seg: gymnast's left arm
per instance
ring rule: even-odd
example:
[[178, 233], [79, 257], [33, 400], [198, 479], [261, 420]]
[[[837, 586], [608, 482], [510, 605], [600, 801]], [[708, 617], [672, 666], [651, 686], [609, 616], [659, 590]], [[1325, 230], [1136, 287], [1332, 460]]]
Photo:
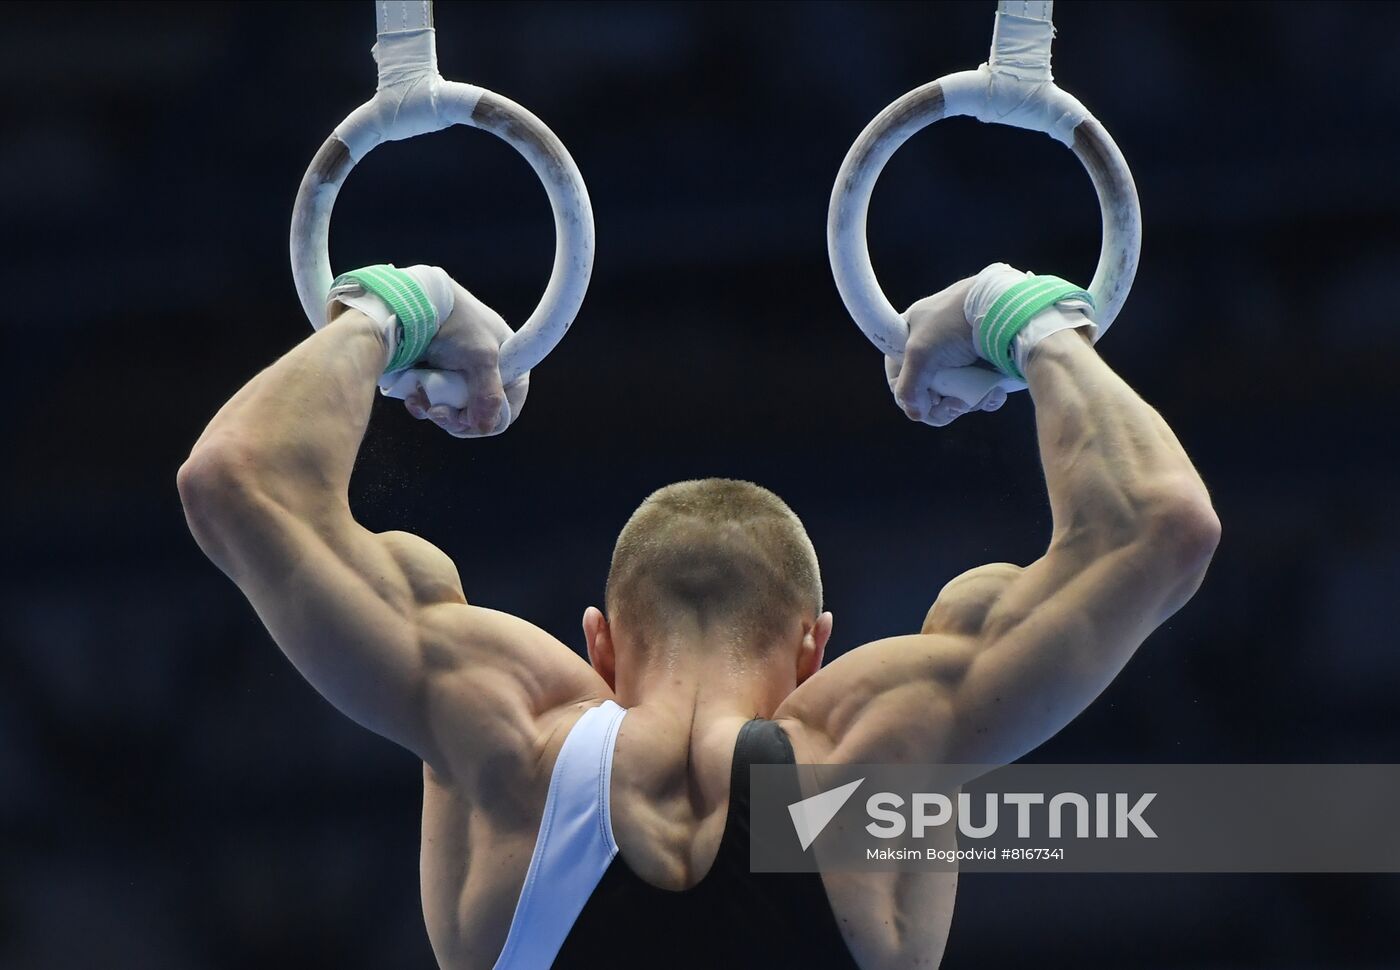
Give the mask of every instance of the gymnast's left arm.
[[[349, 509], [348, 484], [381, 376], [403, 338], [360, 310], [333, 305], [333, 319], [237, 392], [208, 425], [177, 477], [190, 528], [205, 553], [240, 587], [277, 643], [313, 686], [347, 716], [415, 752], [439, 771], [448, 768], [432, 717], [444, 706], [442, 692], [471, 695], [473, 703], [529, 703], [558, 688], [559, 654], [571, 653], [527, 622], [467, 605], [456, 569], [448, 556], [424, 540], [403, 532], [371, 533], [356, 522]], [[506, 407], [518, 412], [524, 389], [503, 389], [495, 361], [505, 323], [458, 286], [454, 307], [419, 359], [464, 375], [471, 393], [466, 408], [430, 407], [420, 394], [410, 395], [409, 410], [460, 436], [499, 430]], [[475, 682], [465, 692], [461, 672], [470, 670]]]

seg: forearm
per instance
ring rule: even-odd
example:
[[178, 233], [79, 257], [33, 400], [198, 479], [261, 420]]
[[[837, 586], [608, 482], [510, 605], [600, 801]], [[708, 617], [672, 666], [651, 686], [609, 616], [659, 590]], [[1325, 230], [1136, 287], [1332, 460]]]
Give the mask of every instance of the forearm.
[[1163, 540], [1211, 544], [1213, 514], [1204, 485], [1179, 442], [1160, 415], [1106, 365], [1079, 331], [1062, 331], [1047, 338], [1034, 350], [1025, 371], [1035, 405], [1039, 442], [1057, 539], [1112, 549], [1139, 538], [1152, 529], [1161, 531]]
[[288, 508], [329, 500], [343, 504], [353, 466], [371, 412], [377, 381], [389, 356], [381, 330], [363, 315], [350, 309], [253, 378], [218, 411], [196, 444], [188, 466], [217, 462], [253, 484], [265, 496]]
[[1202, 580], [1219, 532], [1205, 488], [1179, 443], [1160, 416], [1107, 367], [1081, 332], [1067, 329], [1043, 338], [1023, 368], [1035, 403], [1040, 446], [1055, 521], [1047, 554], [1023, 569], [983, 574], [984, 593], [951, 587], [954, 599], [991, 600], [981, 623], [967, 639], [971, 658], [948, 679], [954, 713], [947, 758], [963, 763], [1005, 763], [1036, 747], [1070, 721], [1103, 691], [1154, 629], [1186, 602]]

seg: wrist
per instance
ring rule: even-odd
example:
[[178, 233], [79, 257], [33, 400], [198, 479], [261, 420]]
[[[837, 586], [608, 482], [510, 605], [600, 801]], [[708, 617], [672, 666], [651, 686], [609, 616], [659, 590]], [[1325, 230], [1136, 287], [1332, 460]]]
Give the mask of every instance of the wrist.
[[441, 323], [450, 316], [453, 304], [452, 280], [437, 267], [419, 266], [401, 270], [389, 263], [361, 268], [342, 275], [333, 282], [329, 298], [359, 310], [383, 328], [383, 337], [389, 348], [389, 357], [384, 371], [392, 373], [413, 367], [425, 354]]
[[1048, 366], [1060, 365], [1094, 352], [1091, 334], [1086, 326], [1072, 329], [1065, 329], [1049, 334], [1027, 351], [1023, 368], [1028, 381], [1033, 381], [1036, 372]]
[[1076, 334], [1078, 340], [1092, 345], [1098, 329], [1082, 303], [1054, 304], [1032, 317], [1016, 335], [1011, 344], [1010, 356], [1018, 372], [1024, 375], [1030, 358], [1041, 344], [1065, 333]]
[[384, 323], [354, 307], [347, 306], [333, 315], [325, 330], [333, 330], [348, 340], [374, 348], [372, 353], [378, 373], [382, 373], [393, 354], [396, 344], [397, 322]]
[[1093, 300], [1088, 292], [1057, 277], [1033, 275], [1019, 271], [1006, 264], [998, 263], [987, 267], [973, 279], [964, 302], [964, 312], [973, 332], [973, 340], [977, 354], [1006, 376], [1022, 381], [1026, 379], [1024, 368], [1031, 352], [1039, 343], [1060, 331], [1084, 327], [1096, 329], [1092, 316]]

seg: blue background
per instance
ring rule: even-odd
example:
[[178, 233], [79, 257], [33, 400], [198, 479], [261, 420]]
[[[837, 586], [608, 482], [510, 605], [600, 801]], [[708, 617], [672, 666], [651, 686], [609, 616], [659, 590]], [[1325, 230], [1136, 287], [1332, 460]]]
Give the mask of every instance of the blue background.
[[[302, 171], [330, 129], [374, 88], [370, 4], [7, 6], [0, 34], [0, 205], [6, 369], [0, 644], [0, 966], [22, 968], [432, 967], [417, 898], [419, 768], [414, 759], [335, 714], [284, 662], [234, 588], [202, 558], [184, 529], [174, 471], [219, 403], [306, 332], [286, 265], [287, 218]], [[827, 266], [823, 223], [832, 180], [849, 143], [878, 110], [907, 89], [986, 58], [993, 4], [438, 4], [441, 69], [526, 104], [564, 139], [585, 175], [597, 213], [598, 260], [590, 295], [567, 341], [537, 370], [522, 420], [502, 439], [461, 443], [381, 402], [355, 475], [353, 507], [369, 527], [414, 529], [456, 558], [472, 601], [527, 617], [581, 650], [580, 612], [599, 600], [615, 531], [649, 490], [681, 477], [736, 475], [773, 487], [805, 519], [821, 556], [836, 627], [833, 651], [916, 628], [942, 582], [985, 560], [1030, 561], [1043, 550], [1050, 526], [1027, 397], [940, 431], [909, 423], [890, 402], [878, 356], [844, 314]], [[1056, 77], [1109, 127], [1135, 171], [1147, 231], [1136, 288], [1101, 352], [1170, 422], [1202, 469], [1224, 524], [1224, 541], [1201, 594], [1154, 636], [1102, 699], [1033, 757], [1046, 761], [1400, 761], [1400, 645], [1394, 632], [1400, 561], [1394, 398], [1400, 346], [1394, 308], [1400, 253], [1400, 6], [1390, 4], [1064, 3], [1057, 9]], [[1400, 877], [979, 876], [965, 877], [945, 967], [1344, 968], [1400, 966]], [[901, 306], [997, 259], [1086, 281], [1096, 260], [1099, 221], [1091, 186], [1070, 152], [1043, 136], [956, 120], [916, 137], [890, 164], [873, 198], [871, 248], [886, 292]], [[481, 132], [458, 130], [376, 150], [349, 178], [331, 233], [334, 264], [439, 262], [517, 325], [545, 286], [554, 242], [545, 195], [513, 150]]]

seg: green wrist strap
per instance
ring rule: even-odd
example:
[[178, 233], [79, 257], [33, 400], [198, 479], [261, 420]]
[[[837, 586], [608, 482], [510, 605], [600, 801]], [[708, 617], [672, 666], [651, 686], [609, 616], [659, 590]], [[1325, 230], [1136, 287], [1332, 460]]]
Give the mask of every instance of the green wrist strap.
[[1066, 299], [1084, 300], [1093, 308], [1094, 300], [1086, 290], [1055, 276], [1032, 276], [1008, 288], [991, 306], [976, 333], [977, 348], [981, 356], [1007, 376], [1024, 381], [1025, 377], [1016, 365], [1013, 350], [1014, 339], [1036, 315]]
[[377, 264], [348, 272], [336, 278], [332, 284], [332, 289], [348, 282], [354, 282], [383, 300], [397, 317], [399, 325], [399, 337], [395, 351], [386, 368], [386, 374], [409, 367], [420, 360], [438, 330], [437, 311], [421, 287], [408, 273], [389, 264]]

